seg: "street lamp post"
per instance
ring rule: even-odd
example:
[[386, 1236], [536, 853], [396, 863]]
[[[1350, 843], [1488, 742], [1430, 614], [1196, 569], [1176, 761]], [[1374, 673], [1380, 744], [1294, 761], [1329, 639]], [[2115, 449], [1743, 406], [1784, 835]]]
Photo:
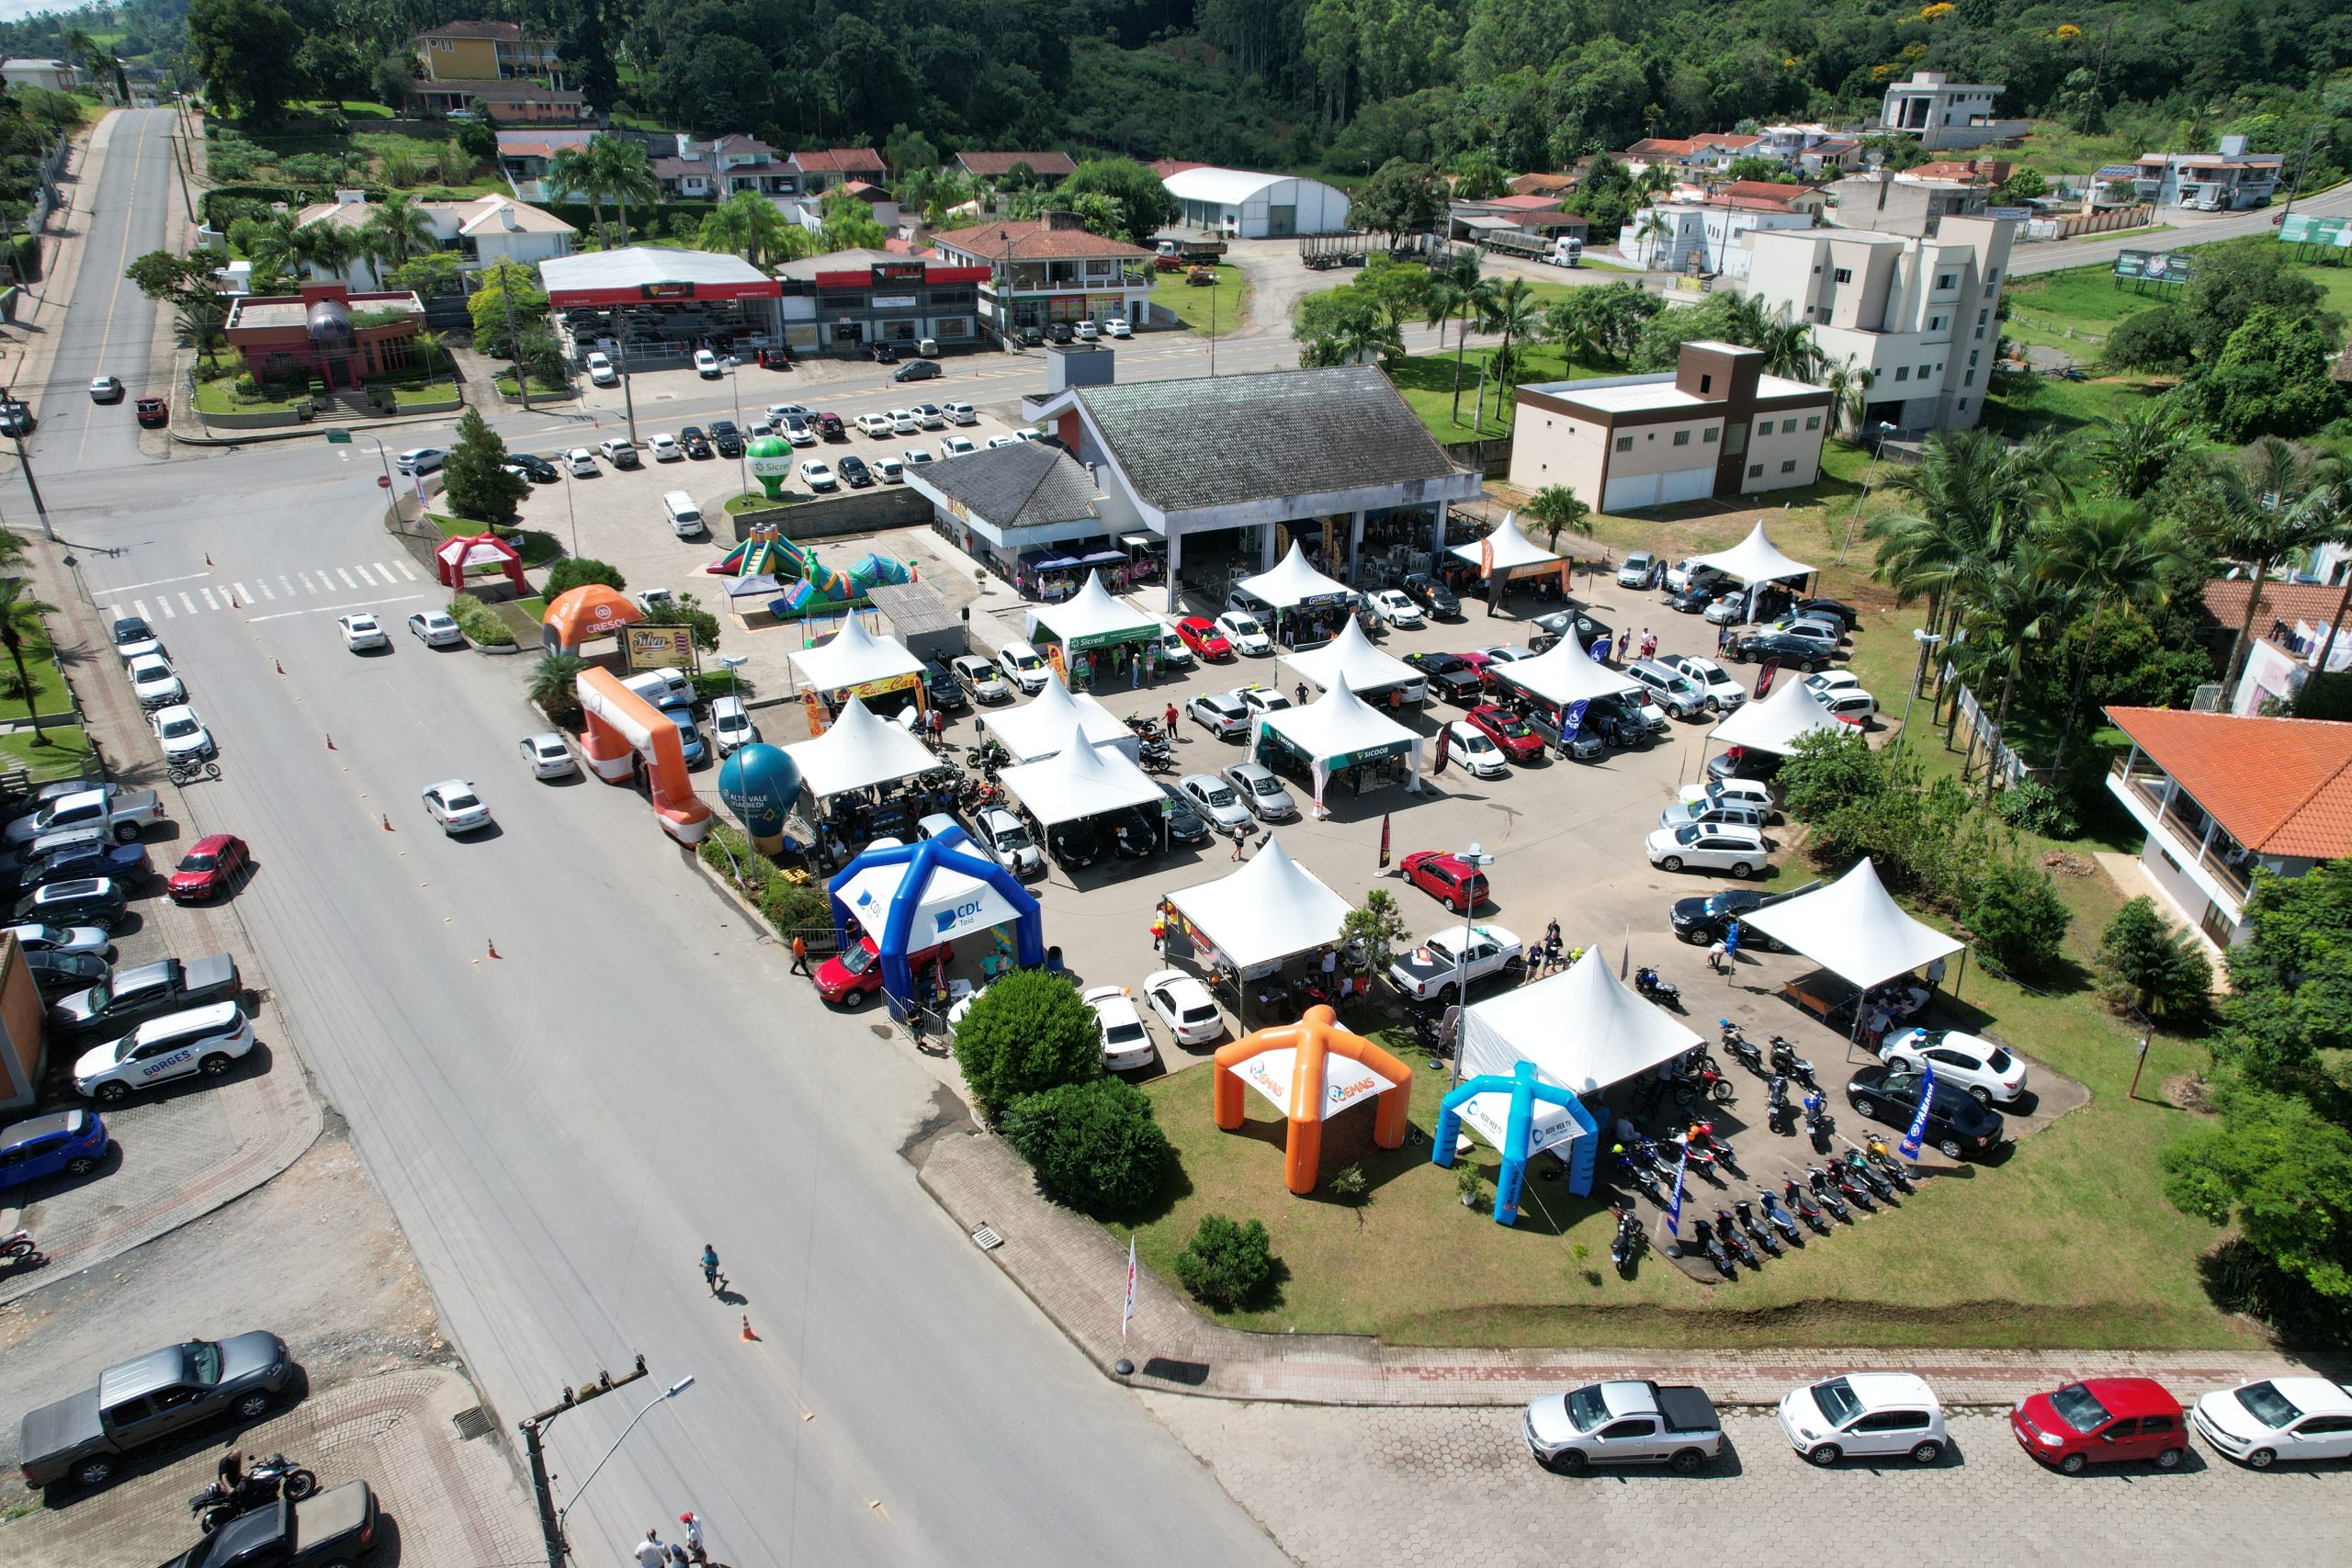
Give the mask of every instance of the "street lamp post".
[[571, 555], [577, 558], [579, 553], [577, 532], [576, 509], [573, 497], [574, 476], [567, 455], [561, 467], [567, 501], [567, 511], [570, 525]]
[[[1463, 1041], [1462, 1015], [1466, 1006], [1464, 966], [1470, 925], [1469, 908], [1466, 903], [1463, 914], [1464, 940], [1457, 942], [1454, 955], [1453, 1004], [1455, 1017], [1452, 1043], [1451, 1087], [1458, 1087], [1462, 1077]], [[1474, 842], [1460, 858], [1475, 871], [1494, 863], [1495, 857], [1483, 852], [1479, 844]]]
[[1919, 653], [1913, 681], [1907, 693], [1903, 716], [1892, 754], [1897, 760], [1907, 736], [1908, 718], [1918, 689], [1924, 681], [1925, 665], [1932, 650], [1943, 639], [1940, 634], [1928, 633], [1923, 628], [1914, 628], [1912, 634], [1919, 646]]
[[1879, 440], [1861, 491], [1858, 497], [1838, 550], [1838, 564], [1844, 565], [1860, 511], [1866, 502], [1883, 457], [1884, 439], [1896, 432], [1896, 427], [1888, 422], [1879, 421], [1873, 427], [1879, 434]]
[[743, 426], [740, 398], [740, 357], [730, 355], [725, 362], [733, 409], [739, 449], [739, 493], [748, 493], [748, 455], [749, 436]]
[[696, 1379], [691, 1374], [669, 1386], [647, 1403], [625, 1427], [611, 1447], [575, 1490], [571, 1499], [556, 1514], [557, 1532], [560, 1535], [569, 1512], [638, 1424], [657, 1406], [677, 1396], [694, 1384]]
[[748, 655], [720, 655], [719, 662], [729, 673], [729, 696], [740, 701], [736, 672], [748, 660]]

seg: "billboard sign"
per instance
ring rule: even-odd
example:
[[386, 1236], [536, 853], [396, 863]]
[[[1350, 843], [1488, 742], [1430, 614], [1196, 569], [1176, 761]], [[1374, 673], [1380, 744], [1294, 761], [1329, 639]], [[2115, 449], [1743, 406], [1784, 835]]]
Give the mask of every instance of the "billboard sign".
[[2185, 254], [2125, 249], [2118, 254], [2113, 275], [2120, 278], [2132, 278], [2162, 283], [2185, 283], [2189, 276], [2191, 257]]
[[662, 667], [673, 668], [692, 672], [697, 668], [690, 627], [680, 626], [632, 626], [623, 628], [627, 663], [633, 671]]

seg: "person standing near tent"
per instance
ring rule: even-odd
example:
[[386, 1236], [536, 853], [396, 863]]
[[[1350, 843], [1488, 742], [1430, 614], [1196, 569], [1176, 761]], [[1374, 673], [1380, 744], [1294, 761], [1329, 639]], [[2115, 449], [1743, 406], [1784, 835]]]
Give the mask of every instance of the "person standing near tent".
[[1166, 704], [1163, 716], [1164, 730], [1167, 739], [1172, 743], [1177, 739], [1178, 720], [1178, 709], [1172, 699]]

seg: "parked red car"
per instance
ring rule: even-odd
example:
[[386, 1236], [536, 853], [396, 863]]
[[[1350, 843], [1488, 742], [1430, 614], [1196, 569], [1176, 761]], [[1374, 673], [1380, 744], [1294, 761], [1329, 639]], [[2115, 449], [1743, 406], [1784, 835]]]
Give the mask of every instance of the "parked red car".
[[135, 408], [137, 423], [141, 426], [153, 428], [164, 426], [168, 422], [168, 407], [164, 399], [153, 396], [142, 396], [136, 400]]
[[[883, 984], [877, 947], [872, 936], [865, 936], [856, 945], [826, 960], [817, 967], [814, 981], [821, 998], [827, 1002], [853, 1008], [862, 1005], [866, 996], [878, 991]], [[933, 961], [953, 961], [954, 950], [952, 942], [909, 955], [910, 967], [921, 975]]]
[[1209, 660], [1224, 660], [1234, 657], [1230, 642], [1210, 619], [1199, 615], [1180, 619], [1175, 628], [1181, 640], [1199, 657]]
[[1400, 863], [1408, 880], [1442, 904], [1467, 917], [1476, 907], [1488, 898], [1489, 891], [1485, 874], [1458, 857], [1447, 852], [1424, 851], [1408, 853]]
[[793, 360], [788, 349], [781, 347], [769, 347], [758, 350], [757, 362], [763, 367], [775, 369], [789, 369], [792, 366]]
[[2031, 1394], [2011, 1409], [2011, 1431], [2028, 1455], [2067, 1474], [2078, 1474], [2090, 1464], [2148, 1461], [2167, 1470], [2179, 1466], [2186, 1453], [2188, 1439], [2182, 1404], [2162, 1384], [2147, 1378], [2089, 1379], [2049, 1393]]
[[1452, 653], [1451, 657], [1458, 660], [1478, 678], [1482, 690], [1491, 690], [1494, 684], [1492, 675], [1498, 663], [1487, 655], [1475, 650]]
[[1523, 764], [1542, 758], [1544, 749], [1544, 740], [1525, 720], [1514, 712], [1493, 704], [1485, 704], [1475, 707], [1464, 716], [1464, 721], [1484, 734], [1504, 751], [1514, 764]]
[[188, 903], [204, 901], [231, 890], [249, 863], [249, 850], [243, 840], [229, 834], [212, 834], [197, 840], [169, 877], [168, 895], [175, 902]]
[[835, 412], [825, 412], [818, 414], [815, 422], [821, 439], [827, 442], [847, 441], [846, 428], [841, 415]]

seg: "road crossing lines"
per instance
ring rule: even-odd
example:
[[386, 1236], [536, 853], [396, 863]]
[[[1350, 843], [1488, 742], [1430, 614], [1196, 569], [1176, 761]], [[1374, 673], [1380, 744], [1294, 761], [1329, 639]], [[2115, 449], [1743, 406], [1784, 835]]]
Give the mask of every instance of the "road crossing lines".
[[236, 581], [219, 591], [209, 585], [191, 590], [167, 590], [156, 593], [152, 602], [144, 597], [119, 600], [106, 606], [110, 618], [128, 614], [145, 619], [153, 614], [168, 620], [252, 605], [256, 600], [272, 601], [324, 593], [340, 594], [380, 589], [392, 589], [424, 581], [423, 574], [407, 561], [360, 563], [277, 575], [273, 578], [255, 576], [251, 592], [245, 581]]

